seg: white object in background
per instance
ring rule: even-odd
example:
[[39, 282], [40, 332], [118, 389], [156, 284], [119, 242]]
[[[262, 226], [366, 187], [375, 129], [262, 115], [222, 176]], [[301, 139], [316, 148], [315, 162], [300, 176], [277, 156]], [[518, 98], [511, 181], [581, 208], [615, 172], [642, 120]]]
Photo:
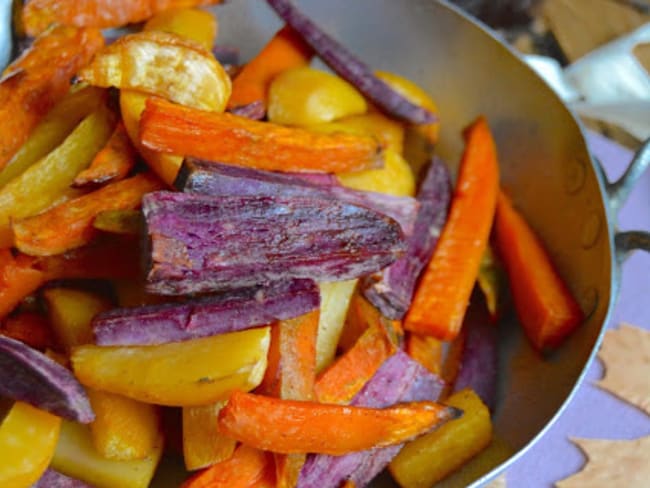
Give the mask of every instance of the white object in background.
[[12, 15], [12, 0], [0, 0], [0, 69], [3, 69], [8, 63], [10, 58], [12, 47], [12, 31], [11, 27]]
[[640, 140], [650, 139], [650, 76], [633, 53], [637, 45], [650, 42], [650, 23], [644, 25], [631, 33], [615, 40], [591, 52], [578, 60], [563, 71], [555, 59], [538, 56], [524, 56], [527, 62], [561, 97], [578, 114], [617, 125], [621, 127]]

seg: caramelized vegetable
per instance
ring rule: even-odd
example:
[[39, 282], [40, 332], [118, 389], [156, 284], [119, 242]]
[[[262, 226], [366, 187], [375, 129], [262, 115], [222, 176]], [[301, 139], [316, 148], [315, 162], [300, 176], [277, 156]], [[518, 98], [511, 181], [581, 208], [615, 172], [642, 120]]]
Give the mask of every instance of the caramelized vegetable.
[[[160, 11], [146, 22], [143, 28], [146, 31], [161, 31], [176, 34], [199, 43], [208, 51], [213, 49], [218, 30], [218, 24], [217, 17], [209, 12], [195, 8], [188, 8], [190, 3], [199, 3], [191, 0], [176, 0], [176, 3], [182, 3], [185, 5], [177, 5], [168, 7], [168, 9]], [[218, 4], [218, 0], [209, 2]], [[204, 0], [203, 3], [209, 3]]]
[[466, 146], [461, 162], [460, 170], [448, 218], [441, 235], [435, 252], [420, 280], [404, 324], [406, 330], [434, 336], [442, 340], [451, 340], [458, 334], [480, 266], [480, 262], [486, 246], [492, 224], [498, 191], [499, 172], [495, 144], [486, 120], [481, 117], [466, 130]]
[[376, 192], [401, 197], [415, 195], [415, 178], [412, 169], [406, 160], [397, 152], [389, 148], [384, 152], [384, 167], [377, 169], [367, 169], [359, 171], [340, 172], [337, 176], [342, 185], [353, 189], [371, 192]]
[[269, 327], [265, 327], [178, 343], [173, 343], [154, 346], [104, 347], [88, 345], [74, 349], [71, 360], [75, 374], [83, 384], [89, 387], [123, 395], [140, 401], [171, 406], [197, 406], [215, 402], [226, 397], [234, 389], [250, 390], [258, 386], [263, 377], [267, 362], [266, 357], [269, 345]]
[[498, 199], [496, 223], [496, 241], [510, 281], [513, 298], [518, 317], [531, 343], [539, 350], [556, 347], [583, 321], [584, 315], [572, 294], [554, 266], [542, 243], [524, 219], [514, 208], [506, 195], [500, 192]]
[[35, 268], [35, 259], [24, 255], [13, 256], [11, 249], [2, 249], [0, 252], [0, 317], [4, 317], [8, 314], [19, 304], [21, 300], [35, 291], [47, 280], [45, 273]]
[[218, 414], [225, 404], [225, 400], [213, 404], [193, 407], [183, 407], [182, 416], [183, 455], [186, 469], [190, 471], [208, 467], [226, 460], [231, 457], [237, 444], [235, 440], [220, 433], [218, 429]]
[[205, 50], [200, 44], [173, 33], [158, 31], [145, 31], [123, 36], [100, 52], [87, 67], [80, 71], [79, 79], [93, 85], [105, 87], [113, 86], [123, 89], [135, 90], [160, 96], [181, 104], [207, 110], [223, 111], [231, 92], [230, 78], [209, 51]]
[[0, 335], [4, 335], [20, 341], [35, 349], [42, 350], [55, 347], [55, 343], [48, 320], [42, 315], [38, 313], [27, 311], [22, 311], [19, 313], [8, 316], [0, 328]]
[[235, 109], [252, 103], [261, 102], [265, 110], [268, 89], [271, 82], [277, 75], [288, 69], [307, 65], [312, 55], [311, 49], [302, 40], [290, 27], [284, 27], [278, 31], [257, 56], [250, 60], [237, 75], [233, 82], [232, 95], [228, 103], [229, 109]]
[[103, 38], [97, 29], [81, 29], [59, 26], [45, 33], [36, 39], [31, 47], [27, 50], [4, 71], [0, 84], [0, 119], [3, 129], [0, 133], [0, 169], [4, 167], [27, 139], [31, 131], [47, 113], [68, 91], [70, 78], [84, 66], [103, 45]]
[[58, 438], [61, 424], [61, 418], [22, 402], [15, 402], [0, 424], [0, 485], [7, 487], [29, 487], [38, 480], [46, 469], [53, 455]]
[[[221, 431], [253, 447], [283, 453], [300, 453], [309, 452], [341, 455], [356, 451], [395, 445], [422, 434], [443, 423], [460, 415], [460, 411], [431, 402], [415, 402], [379, 409], [283, 400], [235, 391], [219, 414], [219, 426]], [[262, 432], [259, 428], [261, 424], [269, 425]], [[288, 437], [285, 432], [292, 432]]]

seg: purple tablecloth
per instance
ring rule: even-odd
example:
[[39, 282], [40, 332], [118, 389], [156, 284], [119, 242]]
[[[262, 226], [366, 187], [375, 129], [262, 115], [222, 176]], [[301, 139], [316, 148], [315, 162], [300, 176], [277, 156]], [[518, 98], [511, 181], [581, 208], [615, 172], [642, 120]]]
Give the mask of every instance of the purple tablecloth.
[[[554, 483], [579, 471], [585, 463], [585, 456], [568, 438], [589, 438], [622, 440], [639, 438], [650, 434], [650, 417], [594, 385], [604, 375], [601, 361], [595, 361], [589, 368], [585, 379], [568, 407], [551, 429], [519, 460], [506, 473], [507, 487], [545, 488], [554, 486]], [[619, 298], [607, 327], [616, 328], [622, 321], [650, 330], [650, 255], [637, 250], [624, 262]], [[650, 230], [650, 170], [643, 176], [619, 214], [619, 225], [622, 230]], [[631, 152], [599, 135], [590, 133], [589, 141], [592, 152], [602, 161], [610, 181], [620, 176], [633, 156]]]

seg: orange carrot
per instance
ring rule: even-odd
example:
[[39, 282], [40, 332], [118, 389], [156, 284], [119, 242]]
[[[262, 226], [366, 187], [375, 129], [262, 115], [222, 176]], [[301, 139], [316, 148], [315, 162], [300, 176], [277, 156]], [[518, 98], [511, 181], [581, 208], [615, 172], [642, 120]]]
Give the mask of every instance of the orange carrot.
[[59, 254], [74, 248], [79, 247], [91, 241], [96, 232], [93, 222], [99, 211], [129, 209], [139, 207], [143, 194], [163, 188], [163, 184], [153, 174], [143, 173], [122, 181], [110, 184], [96, 191], [66, 202], [38, 215], [13, 223], [13, 228], [16, 247], [25, 253], [42, 256]]
[[47, 318], [40, 314], [26, 311], [13, 316], [8, 317], [0, 329], [0, 335], [4, 335], [20, 341], [36, 349], [43, 350], [54, 347], [55, 343]]
[[353, 480], [347, 479], [340, 488], [356, 488], [356, 484]]
[[499, 171], [495, 145], [486, 120], [482, 116], [465, 131], [466, 147], [461, 161], [458, 178], [447, 222], [444, 227], [433, 256], [422, 275], [403, 325], [406, 330], [436, 337], [442, 340], [451, 340], [458, 334], [480, 266], [481, 259], [486, 248], [495, 210], [498, 191]]
[[72, 184], [73, 187], [88, 187], [96, 186], [123, 179], [131, 170], [136, 162], [136, 151], [132, 144], [123, 123], [119, 122], [106, 145], [96, 156], [89, 167], [77, 175]]
[[68, 27], [56, 27], [35, 40], [32, 46], [6, 69], [0, 81], [0, 145], [0, 170], [4, 167], [27, 139], [31, 131], [56, 103], [68, 92], [72, 76], [91, 59], [94, 54], [103, 46], [104, 42], [100, 31], [95, 29], [80, 29]]
[[320, 374], [315, 387], [315, 391], [319, 402], [325, 403], [348, 404], [376, 372], [386, 359], [395, 353], [397, 349], [382, 327], [375, 325], [367, 329], [350, 349], [336, 360], [330, 367]]
[[286, 127], [266, 122], [255, 121], [227, 113], [210, 112], [177, 105], [159, 98], [148, 98], [146, 108], [140, 120], [140, 136], [142, 144], [149, 149], [181, 155], [187, 155], [209, 160], [267, 170], [288, 171], [338, 172], [360, 170], [383, 165], [383, 147], [373, 137], [340, 133], [328, 134], [313, 132], [303, 129]]
[[[282, 321], [271, 326], [271, 343], [268, 355], [268, 364], [265, 377], [259, 389], [265, 393], [282, 399], [301, 400], [311, 400], [314, 396], [314, 389], [316, 365], [316, 341], [319, 319], [319, 309], [293, 319]], [[275, 454], [276, 480], [276, 488], [292, 487], [296, 485], [301, 470], [306, 458], [306, 454]]]
[[198, 473], [182, 483], [181, 488], [251, 488], [258, 485], [266, 479], [273, 466], [272, 454], [241, 444], [229, 459], [213, 465], [209, 468]]
[[415, 333], [408, 333], [405, 344], [405, 350], [410, 357], [417, 361], [434, 374], [441, 375], [443, 351], [443, 343], [434, 337], [422, 335]]
[[2, 249], [0, 252], [0, 317], [4, 317], [10, 312], [26, 297], [38, 289], [46, 280], [45, 273], [34, 268], [35, 259], [31, 257], [19, 254], [18, 256], [14, 257], [9, 249]]
[[307, 65], [313, 54], [311, 49], [295, 32], [291, 27], [286, 26], [277, 32], [274, 36], [258, 54], [246, 64], [233, 80], [232, 93], [228, 103], [230, 109], [246, 105], [260, 100], [266, 105], [268, 88], [273, 78], [283, 71], [293, 68]]
[[260, 390], [266, 394], [285, 399], [304, 400], [309, 400], [313, 398], [316, 364], [316, 337], [319, 319], [319, 311], [315, 310], [296, 318], [282, 321], [271, 326], [271, 343], [269, 351], [269, 361], [263, 382], [260, 386]]
[[391, 340], [395, 343], [400, 343], [403, 333], [400, 321], [387, 319], [369, 302], [359, 293], [355, 292], [352, 297], [343, 329], [339, 341], [338, 346], [339, 350], [346, 351], [353, 347], [364, 332], [370, 327], [375, 327], [382, 328], [388, 333]]
[[225, 434], [255, 448], [282, 453], [320, 453], [334, 455], [341, 455], [357, 451], [399, 444], [424, 433], [444, 422], [458, 416], [459, 411], [433, 402], [419, 402], [400, 404], [383, 409], [378, 409], [285, 400], [236, 391], [231, 396], [228, 402], [219, 414], [219, 428]]
[[542, 350], [559, 346], [566, 338], [584, 319], [584, 315], [565, 282], [555, 268], [541, 241], [523, 218], [513, 207], [508, 197], [502, 191], [498, 198], [495, 226], [495, 235], [498, 248], [503, 260], [510, 283], [515, 307], [520, 321], [530, 341], [537, 349]]
[[26, 33], [31, 36], [37, 35], [45, 30], [52, 24], [74, 25], [80, 27], [93, 27], [102, 28], [117, 27], [146, 20], [161, 11], [173, 8], [183, 8], [220, 3], [220, 0], [30, 0], [25, 2], [22, 12], [22, 21]]

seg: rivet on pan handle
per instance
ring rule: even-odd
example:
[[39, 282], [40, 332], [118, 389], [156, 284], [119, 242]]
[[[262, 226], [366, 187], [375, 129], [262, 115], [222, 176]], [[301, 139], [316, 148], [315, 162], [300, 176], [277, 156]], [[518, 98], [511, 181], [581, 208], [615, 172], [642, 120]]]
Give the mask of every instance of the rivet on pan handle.
[[[607, 185], [607, 192], [609, 196], [609, 203], [613, 214], [616, 215], [627, 199], [638, 180], [650, 165], [650, 138], [644, 143], [623, 175], [616, 181]], [[650, 253], [650, 232], [644, 231], [617, 231], [615, 235], [615, 241], [617, 257], [618, 262], [621, 263], [631, 251], [638, 249], [644, 250]]]

